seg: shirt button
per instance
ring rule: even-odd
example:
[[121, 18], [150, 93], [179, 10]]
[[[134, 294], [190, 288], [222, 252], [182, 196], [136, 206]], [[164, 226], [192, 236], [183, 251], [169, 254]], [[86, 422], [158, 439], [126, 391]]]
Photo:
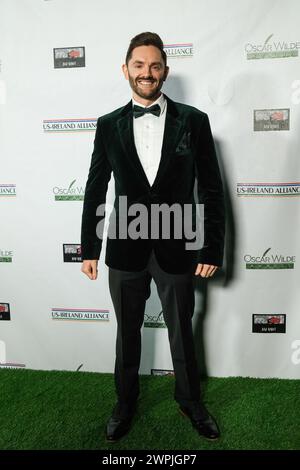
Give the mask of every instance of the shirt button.
[[147, 144], [146, 146], [147, 150], [149, 147]]

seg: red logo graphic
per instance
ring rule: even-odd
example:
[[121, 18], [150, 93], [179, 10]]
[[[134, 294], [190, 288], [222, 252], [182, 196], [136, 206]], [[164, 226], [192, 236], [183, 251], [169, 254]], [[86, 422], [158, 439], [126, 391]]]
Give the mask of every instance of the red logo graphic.
[[281, 317], [277, 317], [273, 316], [273, 317], [268, 318], [268, 323], [271, 324], [279, 324], [281, 323], [280, 318]]
[[282, 111], [278, 111], [271, 114], [271, 120], [278, 121], [280, 121], [284, 119], [284, 116]]
[[70, 52], [69, 50], [68, 56], [71, 58], [76, 58], [80, 56], [80, 51], [78, 50], [71, 50]]

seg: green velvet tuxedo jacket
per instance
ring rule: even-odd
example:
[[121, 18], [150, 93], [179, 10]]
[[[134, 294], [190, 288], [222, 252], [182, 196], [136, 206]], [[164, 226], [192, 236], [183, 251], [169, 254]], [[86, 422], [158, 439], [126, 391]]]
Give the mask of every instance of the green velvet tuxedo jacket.
[[[127, 196], [127, 206], [139, 202], [150, 208], [151, 204], [192, 204], [194, 217], [196, 213], [194, 193], [195, 181], [198, 194], [198, 203], [204, 204], [204, 242], [202, 248], [195, 250], [186, 250], [186, 237], [165, 239], [161, 237], [157, 239], [129, 238], [107, 238], [105, 263], [112, 268], [128, 271], [142, 271], [146, 266], [152, 248], [160, 266], [166, 272], [177, 274], [187, 272], [196, 262], [222, 266], [225, 229], [225, 211], [223, 187], [209, 121], [207, 114], [191, 106], [175, 102], [165, 95], [167, 102], [167, 110], [160, 163], [154, 183], [150, 185], [138, 156], [134, 141], [132, 100], [126, 105], [98, 119], [90, 167], [86, 185], [82, 217], [81, 236], [82, 259], [99, 259], [102, 246], [102, 238], [97, 236], [96, 229], [98, 223], [103, 220], [103, 216], [96, 215], [97, 205], [105, 203], [108, 183], [113, 172], [115, 183], [115, 199], [114, 206], [117, 216], [119, 212], [119, 196]], [[116, 224], [115, 219], [109, 222]], [[133, 219], [129, 216], [128, 223]]]

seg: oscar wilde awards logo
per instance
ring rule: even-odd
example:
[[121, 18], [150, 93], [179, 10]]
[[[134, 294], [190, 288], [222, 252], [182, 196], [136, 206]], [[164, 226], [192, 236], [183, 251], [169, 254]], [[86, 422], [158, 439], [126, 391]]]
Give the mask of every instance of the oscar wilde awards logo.
[[63, 256], [64, 262], [82, 262], [81, 251], [81, 244], [63, 244]]
[[286, 333], [286, 314], [252, 314], [252, 333]]
[[0, 262], [7, 263], [11, 263], [13, 260], [13, 252], [10, 250], [0, 249]]
[[254, 110], [254, 131], [277, 131], [290, 130], [290, 111], [287, 107], [282, 109], [268, 109]]
[[54, 60], [54, 68], [68, 68], [81, 67], [85, 67], [85, 47], [71, 47], [67, 48], [53, 48]]
[[268, 270], [273, 269], [294, 269], [295, 265], [296, 257], [293, 255], [274, 254], [270, 253], [271, 248], [268, 248], [261, 256], [248, 254], [244, 255], [245, 267], [247, 269], [255, 270], [268, 269]]
[[263, 43], [258, 44], [252, 43], [247, 43], [244, 48], [245, 48], [246, 56], [247, 60], [264, 59], [287, 58], [298, 57], [298, 54], [300, 46], [300, 41], [290, 42], [280, 40], [275, 42], [273, 38], [274, 34], [270, 34]]
[[257, 182], [251, 183], [237, 183], [237, 196], [240, 197], [295, 197], [300, 196], [300, 182], [279, 183]]
[[144, 318], [144, 327], [149, 328], [166, 328], [166, 324], [165, 324], [163, 315], [163, 311], [161, 310], [158, 314], [154, 314], [152, 315], [145, 313]]
[[8, 321], [11, 320], [10, 313], [10, 307], [9, 303], [0, 303], [0, 320]]
[[75, 185], [76, 179], [72, 181], [68, 187], [62, 187], [56, 186], [53, 188], [53, 192], [55, 201], [83, 201], [84, 197], [84, 188], [81, 186], [77, 186]]

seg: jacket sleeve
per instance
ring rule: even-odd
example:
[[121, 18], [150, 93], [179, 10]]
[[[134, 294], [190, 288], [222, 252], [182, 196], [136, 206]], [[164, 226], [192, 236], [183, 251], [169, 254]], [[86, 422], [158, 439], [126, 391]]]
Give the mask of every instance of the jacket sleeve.
[[111, 177], [111, 173], [112, 169], [106, 155], [101, 126], [101, 118], [98, 118], [94, 142], [94, 147], [91, 160], [85, 191], [82, 216], [81, 233], [81, 247], [82, 259], [99, 259], [102, 246], [102, 235], [100, 238], [97, 236], [96, 229], [98, 223], [105, 218], [105, 214], [102, 216], [96, 216], [97, 207], [101, 204], [105, 204], [108, 184]]
[[196, 159], [196, 168], [197, 184], [199, 203], [204, 205], [204, 242], [203, 246], [198, 252], [198, 263], [210, 264], [221, 267], [223, 263], [224, 244], [225, 232], [225, 207], [223, 186], [219, 168], [213, 138], [208, 117], [205, 113], [201, 125], [199, 132]]

